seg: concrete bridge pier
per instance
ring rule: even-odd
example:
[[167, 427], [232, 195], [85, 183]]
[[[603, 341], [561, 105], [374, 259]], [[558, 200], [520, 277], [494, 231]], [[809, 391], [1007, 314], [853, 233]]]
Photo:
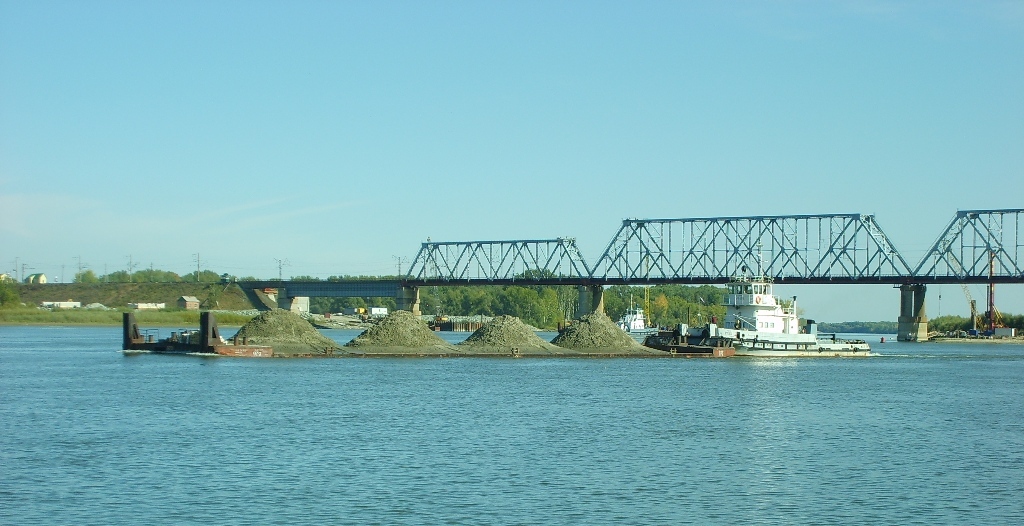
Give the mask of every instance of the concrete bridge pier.
[[928, 322], [925, 310], [925, 302], [926, 286], [922, 284], [906, 284], [900, 286], [901, 299], [900, 315], [898, 319], [898, 328], [897, 341], [928, 341]]
[[398, 287], [396, 294], [396, 303], [397, 309], [409, 311], [415, 316], [421, 316], [420, 305], [419, 287], [411, 286]]
[[578, 319], [585, 315], [597, 312], [604, 313], [603, 294], [603, 287], [600, 285], [581, 285], [577, 287], [579, 296], [577, 307], [576, 318]]
[[279, 295], [277, 303], [279, 308], [290, 311], [297, 314], [305, 314], [310, 312], [310, 297], [287, 297], [283, 295]]

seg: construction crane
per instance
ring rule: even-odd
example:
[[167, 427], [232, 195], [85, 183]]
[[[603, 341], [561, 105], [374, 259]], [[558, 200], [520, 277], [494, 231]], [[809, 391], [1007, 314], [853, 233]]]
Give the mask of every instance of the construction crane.
[[[969, 304], [970, 308], [971, 330], [976, 332], [982, 323], [982, 318], [978, 315], [976, 303], [971, 294], [967, 284], [961, 282], [960, 284], [964, 294]], [[950, 266], [954, 267], [954, 271], [959, 274], [963, 274], [963, 270], [962, 267], [956, 259], [951, 257], [947, 260]]]
[[988, 302], [987, 307], [986, 317], [988, 321], [988, 330], [994, 332], [995, 328], [1003, 326], [1002, 318], [1001, 314], [995, 306], [995, 285], [993, 281], [994, 274], [995, 258], [994, 252], [990, 251], [990, 262], [988, 292], [987, 298]]

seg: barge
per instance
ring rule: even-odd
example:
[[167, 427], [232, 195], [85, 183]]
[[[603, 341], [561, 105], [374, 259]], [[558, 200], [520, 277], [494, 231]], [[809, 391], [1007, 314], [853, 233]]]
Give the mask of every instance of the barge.
[[200, 330], [184, 330], [172, 332], [168, 338], [160, 339], [158, 334], [151, 329], [144, 332], [140, 329], [133, 312], [125, 312], [123, 316], [123, 353], [128, 354], [140, 353], [181, 354], [204, 356], [220, 356], [265, 358], [274, 356], [272, 347], [260, 345], [249, 345], [247, 341], [226, 340], [221, 336], [214, 314], [204, 311], [200, 315]]
[[675, 356], [688, 357], [710, 357], [721, 358], [730, 357], [736, 355], [736, 349], [723, 340], [716, 340], [708, 342], [691, 342], [685, 333], [677, 329], [669, 331], [661, 330], [646, 337], [642, 343], [647, 347], [668, 352]]

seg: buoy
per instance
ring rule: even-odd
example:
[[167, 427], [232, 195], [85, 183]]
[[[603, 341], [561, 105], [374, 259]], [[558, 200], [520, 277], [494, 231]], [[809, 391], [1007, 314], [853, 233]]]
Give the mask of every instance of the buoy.
[[880, 343], [885, 343], [885, 337], [881, 337]]

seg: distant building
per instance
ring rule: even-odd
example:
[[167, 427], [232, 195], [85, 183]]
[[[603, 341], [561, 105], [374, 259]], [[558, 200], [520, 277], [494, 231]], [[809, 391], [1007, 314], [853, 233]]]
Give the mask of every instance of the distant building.
[[181, 296], [177, 302], [178, 307], [183, 309], [190, 310], [199, 310], [200, 306], [200, 300], [193, 296]]
[[16, 280], [9, 275], [10, 274], [2, 273], [4, 274], [0, 274], [0, 283], [5, 282], [13, 282]]
[[29, 284], [47, 284], [47, 279], [45, 275], [46, 274], [38, 273], [36, 274], [31, 274], [25, 278], [24, 283]]
[[138, 310], [158, 310], [166, 308], [166, 303], [129, 303], [127, 308]]
[[40, 303], [41, 308], [56, 309], [70, 309], [81, 308], [81, 302], [73, 301], [67, 301], [59, 302], [45, 301]]

